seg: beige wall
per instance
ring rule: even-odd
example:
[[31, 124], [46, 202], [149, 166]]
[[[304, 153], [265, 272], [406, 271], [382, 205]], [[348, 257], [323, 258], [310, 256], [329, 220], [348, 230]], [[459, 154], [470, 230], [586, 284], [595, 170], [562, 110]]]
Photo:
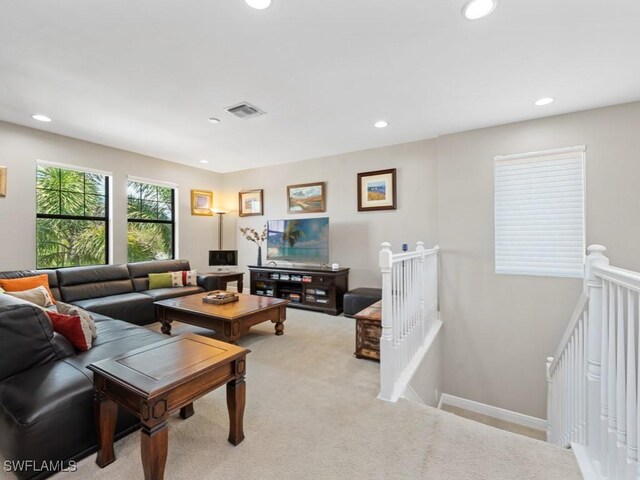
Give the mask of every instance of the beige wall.
[[577, 145], [586, 145], [587, 190], [586, 201], [587, 244], [602, 243], [610, 249], [608, 253], [614, 265], [640, 270], [638, 247], [640, 243], [640, 189], [637, 184], [640, 179], [640, 103], [635, 103], [445, 136], [438, 139], [439, 242], [442, 247], [442, 285], [441, 308], [445, 325], [444, 392], [542, 418], [546, 417], [545, 357], [553, 355], [581, 291], [581, 280], [570, 279], [501, 275], [494, 274], [493, 159], [496, 155], [526, 152]]
[[217, 224], [212, 217], [198, 217], [190, 215], [190, 189], [199, 189], [220, 191], [221, 175], [207, 171], [65, 137], [11, 124], [0, 122], [0, 165], [8, 167], [8, 193], [6, 198], [0, 198], [0, 270], [35, 268], [35, 172], [37, 159], [103, 170], [113, 172], [113, 259], [115, 263], [124, 263], [127, 259], [127, 210], [126, 195], [127, 175], [171, 182], [179, 185], [179, 257], [191, 260], [193, 267], [203, 270], [208, 268], [208, 250], [217, 246]]
[[[379, 286], [378, 253], [381, 241], [391, 241], [396, 252], [402, 244], [422, 240], [429, 246], [439, 243], [442, 249], [442, 284], [441, 307], [444, 323], [443, 392], [539, 417], [546, 417], [545, 357], [553, 354], [581, 290], [580, 280], [495, 275], [493, 260], [493, 156], [584, 144], [587, 148], [587, 243], [603, 243], [614, 264], [639, 271], [640, 210], [640, 137], [636, 132], [640, 121], [640, 103], [630, 104], [444, 136], [436, 139], [233, 173], [222, 176], [201, 170], [0, 122], [0, 165], [9, 166], [9, 197], [0, 200], [0, 270], [33, 267], [35, 260], [35, 162], [37, 158], [113, 171], [114, 179], [115, 262], [126, 261], [126, 214], [125, 191], [127, 174], [176, 182], [180, 185], [180, 257], [187, 258], [199, 269], [206, 268], [206, 251], [217, 246], [217, 219], [190, 216], [189, 189], [198, 188], [225, 192], [217, 197], [217, 206], [231, 211], [224, 218], [224, 248], [238, 248], [242, 267], [255, 263], [256, 248], [238, 235], [239, 226], [261, 227], [267, 219], [294, 218], [286, 213], [286, 184], [327, 181], [327, 213], [331, 227], [331, 261], [351, 268], [350, 286]], [[398, 168], [398, 211], [356, 212], [356, 173], [392, 167]], [[266, 214], [261, 217], [237, 217], [239, 190], [264, 188]]]
[[[434, 246], [437, 236], [437, 168], [435, 140], [417, 142], [274, 166], [225, 174], [224, 180], [227, 197], [227, 208], [235, 211], [225, 217], [225, 247], [236, 246], [239, 251], [239, 263], [243, 266], [256, 263], [256, 246], [244, 239], [238, 232], [239, 227], [250, 226], [259, 229], [270, 219], [330, 216], [330, 262], [350, 268], [350, 288], [380, 285], [378, 257], [381, 242], [390, 241], [395, 251], [400, 251], [402, 243], [408, 243], [414, 248], [417, 241], [424, 241], [427, 246]], [[395, 167], [397, 171], [398, 195], [398, 209], [378, 212], [357, 212], [357, 173]], [[304, 215], [287, 215], [286, 185], [325, 181], [327, 190], [327, 209], [325, 213]], [[238, 191], [264, 188], [265, 215], [261, 217], [238, 217]]]

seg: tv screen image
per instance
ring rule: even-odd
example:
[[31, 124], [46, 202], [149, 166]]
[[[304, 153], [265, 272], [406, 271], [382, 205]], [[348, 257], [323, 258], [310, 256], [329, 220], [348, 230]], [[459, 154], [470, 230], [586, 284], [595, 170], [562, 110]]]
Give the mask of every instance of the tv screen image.
[[277, 220], [271, 220], [267, 222], [267, 259], [275, 261], [287, 261], [292, 263], [311, 264], [327, 264], [329, 260], [329, 217], [316, 218]]
[[210, 250], [209, 253], [209, 266], [237, 266], [238, 262], [237, 261], [237, 250]]

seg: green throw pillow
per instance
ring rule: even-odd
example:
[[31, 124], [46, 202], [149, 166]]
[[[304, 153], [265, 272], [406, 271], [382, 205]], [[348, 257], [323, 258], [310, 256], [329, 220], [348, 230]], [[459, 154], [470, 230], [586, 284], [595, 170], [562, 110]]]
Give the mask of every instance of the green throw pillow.
[[155, 274], [151, 273], [148, 277], [149, 277], [149, 289], [170, 288], [172, 287], [172, 277], [170, 273], [159, 273]]

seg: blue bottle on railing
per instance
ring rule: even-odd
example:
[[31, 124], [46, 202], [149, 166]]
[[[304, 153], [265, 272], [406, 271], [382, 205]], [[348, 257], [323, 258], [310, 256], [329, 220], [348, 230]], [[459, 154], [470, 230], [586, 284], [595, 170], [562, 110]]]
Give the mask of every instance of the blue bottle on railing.
[[407, 243], [403, 243], [402, 246], [402, 250], [403, 252], [407, 252], [408, 250], [408, 245]]

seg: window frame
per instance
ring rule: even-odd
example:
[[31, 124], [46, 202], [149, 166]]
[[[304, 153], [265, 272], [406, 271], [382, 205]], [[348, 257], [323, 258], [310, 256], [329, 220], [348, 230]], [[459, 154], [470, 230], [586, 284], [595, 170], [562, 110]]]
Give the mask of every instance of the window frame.
[[[111, 197], [112, 173], [108, 172], [65, 164], [38, 160], [36, 163], [36, 170], [35, 174], [36, 182], [36, 230], [37, 228], [37, 219], [51, 219], [60, 220], [83, 221], [104, 222], [105, 226], [105, 254], [103, 266], [110, 264], [111, 254]], [[38, 213], [37, 196], [39, 189], [37, 184], [38, 174], [38, 167], [52, 168], [73, 171], [81, 173], [85, 175], [84, 180], [85, 184], [82, 193], [85, 198], [86, 205], [86, 174], [103, 176], [105, 178], [104, 189], [104, 217], [100, 217], [81, 215], [51, 214], [46, 214]], [[68, 265], [52, 267], [40, 267], [38, 264], [38, 244], [36, 235], [35, 249], [36, 265], [36, 269], [45, 268], [45, 269], [56, 270], [62, 268], [74, 267], [80, 265]], [[60, 197], [60, 202], [62, 199], [62, 192], [73, 193], [79, 193], [59, 189]]]
[[[178, 250], [177, 233], [177, 198], [178, 186], [172, 183], [140, 178], [139, 177], [127, 176], [127, 193], [126, 197], [127, 205], [127, 232], [130, 223], [155, 224], [171, 225], [172, 242], [171, 243], [171, 255], [170, 259], [176, 259]], [[130, 183], [139, 183], [162, 188], [167, 188], [171, 190], [171, 220], [130, 219], [128, 210], [129, 200], [128, 188]], [[127, 240], [127, 261], [129, 261], [129, 243]], [[142, 201], [141, 196], [138, 200]]]
[[567, 147], [518, 154], [502, 155], [494, 157], [493, 167], [494, 181], [494, 274], [501, 275], [538, 276], [556, 278], [584, 278], [584, 269], [575, 274], [564, 272], [560, 269], [545, 272], [531, 268], [520, 267], [515, 271], [499, 271], [497, 240], [498, 240], [498, 229], [496, 225], [498, 214], [498, 207], [496, 199], [498, 194], [496, 179], [497, 167], [508, 162], [519, 163], [531, 163], [541, 161], [560, 160], [568, 158], [580, 159], [582, 187], [581, 192], [582, 197], [581, 234], [581, 240], [582, 264], [584, 265], [586, 254], [586, 233], [587, 203], [586, 192], [587, 180], [586, 145]]

